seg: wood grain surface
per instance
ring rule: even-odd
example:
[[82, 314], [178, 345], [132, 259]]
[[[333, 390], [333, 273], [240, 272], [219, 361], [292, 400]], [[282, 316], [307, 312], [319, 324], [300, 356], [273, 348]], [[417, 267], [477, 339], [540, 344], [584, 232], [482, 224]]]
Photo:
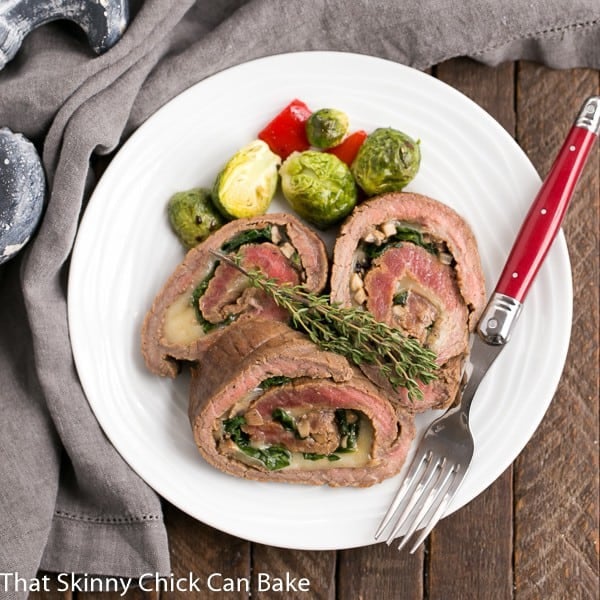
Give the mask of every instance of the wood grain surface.
[[[251, 543], [211, 529], [164, 502], [174, 576], [185, 577], [191, 573], [203, 580], [215, 573], [240, 582], [242, 590], [193, 594], [174, 591], [128, 592], [124, 598], [160, 600], [184, 597], [214, 598], [307, 598], [318, 600], [530, 600], [595, 600], [599, 596], [598, 571], [599, 490], [598, 469], [598, 391], [600, 151], [596, 148], [579, 184], [564, 226], [573, 270], [574, 310], [571, 345], [561, 382], [548, 412], [531, 441], [511, 467], [496, 482], [464, 508], [442, 521], [416, 555], [403, 554], [383, 544], [335, 552], [314, 552], [287, 550]], [[589, 70], [554, 71], [532, 63], [509, 63], [493, 68], [458, 58], [433, 68], [432, 74], [463, 92], [495, 117], [520, 144], [543, 178], [586, 95], [600, 93], [600, 73]], [[259, 592], [259, 573], [310, 580], [310, 592]], [[58, 593], [31, 593], [32, 598], [51, 600], [84, 600], [121, 598], [118, 594]]]
[[[520, 599], [550, 598], [589, 599], [598, 597], [598, 276], [600, 170], [600, 155], [597, 145], [581, 180], [564, 225], [573, 270], [574, 300], [573, 328], [568, 358], [558, 390], [546, 416], [535, 435], [516, 462], [515, 475], [515, 583]], [[516, 105], [518, 114], [517, 133], [519, 142], [543, 177], [551, 166], [553, 149], [557, 148], [573, 120], [572, 107], [579, 106], [590, 92], [598, 94], [599, 72], [580, 70], [553, 72], [531, 64], [522, 64], [519, 69]]]

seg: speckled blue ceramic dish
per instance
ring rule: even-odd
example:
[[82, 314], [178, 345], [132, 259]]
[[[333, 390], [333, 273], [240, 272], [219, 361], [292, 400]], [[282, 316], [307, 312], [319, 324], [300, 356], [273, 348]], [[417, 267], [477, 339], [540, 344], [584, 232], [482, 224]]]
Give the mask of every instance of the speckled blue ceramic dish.
[[5, 128], [0, 128], [0, 263], [4, 263], [15, 255], [28, 242], [40, 219], [43, 209], [46, 185], [43, 168], [38, 154], [33, 144], [20, 134], [16, 134]]

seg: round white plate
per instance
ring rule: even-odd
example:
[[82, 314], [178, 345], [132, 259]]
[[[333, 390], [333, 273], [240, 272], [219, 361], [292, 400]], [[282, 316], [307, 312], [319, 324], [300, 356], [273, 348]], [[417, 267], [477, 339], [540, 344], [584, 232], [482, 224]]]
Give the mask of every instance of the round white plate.
[[[139, 348], [141, 322], [157, 291], [184, 255], [169, 227], [164, 209], [172, 193], [195, 186], [210, 186], [222, 165], [238, 149], [256, 137], [259, 130], [294, 97], [304, 100], [311, 108], [336, 107], [348, 113], [353, 129], [392, 126], [422, 141], [422, 168], [407, 190], [423, 193], [449, 204], [469, 221], [479, 242], [485, 275], [491, 292], [521, 222], [541, 182], [532, 165], [508, 133], [482, 109], [454, 89], [421, 72], [382, 59], [345, 53], [308, 52], [273, 56], [237, 66], [202, 81], [168, 103], [135, 132], [112, 161], [98, 185], [86, 211], [75, 246], [69, 278], [69, 320], [73, 350], [80, 379], [95, 414], [109, 439], [135, 471], [164, 498], [204, 523], [239, 537], [266, 544], [301, 549], [339, 549], [372, 544], [375, 530], [400, 482], [400, 476], [366, 489], [338, 489], [252, 482], [233, 478], [205, 464], [194, 444], [187, 416], [187, 379], [165, 380], [146, 372]], [[448, 513], [460, 508], [491, 484], [513, 461], [536, 429], [552, 398], [564, 364], [570, 333], [572, 298], [570, 264], [562, 233], [553, 247], [528, 298], [512, 340], [484, 380], [471, 412], [476, 451], [470, 470]], [[421, 430], [435, 415], [430, 413], [417, 419]], [[284, 209], [284, 201], [276, 200], [272, 210]]]

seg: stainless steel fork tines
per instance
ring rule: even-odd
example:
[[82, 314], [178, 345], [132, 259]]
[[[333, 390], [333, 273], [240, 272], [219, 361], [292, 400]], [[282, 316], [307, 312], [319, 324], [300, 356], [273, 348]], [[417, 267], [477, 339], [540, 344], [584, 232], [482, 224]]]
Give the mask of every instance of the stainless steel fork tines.
[[498, 321], [498, 299], [494, 296], [484, 310], [484, 324], [479, 323], [477, 329], [479, 335], [473, 336], [471, 353], [466, 362], [457, 404], [431, 423], [419, 444], [405, 480], [387, 512], [375, 535], [376, 540], [391, 526], [387, 539], [388, 546], [400, 535], [404, 537], [398, 548], [403, 548], [418, 529], [422, 530], [409, 552], [414, 553], [443, 515], [464, 479], [474, 454], [474, 442], [469, 426], [469, 413], [474, 396], [483, 377], [503, 347], [503, 343], [489, 344], [483, 336], [487, 333], [487, 321], [490, 314]]
[[410, 551], [414, 553], [443, 515], [450, 501], [457, 491], [464, 478], [473, 454], [473, 440], [468, 428], [468, 416], [463, 407], [459, 406], [450, 410], [430, 425], [421, 442], [403, 484], [393, 501], [375, 535], [378, 540], [387, 529], [387, 542], [388, 546], [399, 536], [404, 536], [397, 549], [402, 549], [419, 529], [421, 530]]

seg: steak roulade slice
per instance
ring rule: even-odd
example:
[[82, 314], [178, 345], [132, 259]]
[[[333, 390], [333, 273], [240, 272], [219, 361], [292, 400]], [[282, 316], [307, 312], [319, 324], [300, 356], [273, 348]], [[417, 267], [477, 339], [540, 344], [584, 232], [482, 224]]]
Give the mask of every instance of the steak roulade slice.
[[193, 368], [190, 390], [189, 416], [195, 441], [201, 454], [208, 463], [228, 474], [249, 479], [318, 485], [366, 487], [398, 473], [404, 462], [415, 433], [413, 414], [392, 405], [371, 382], [339, 355], [319, 350], [307, 337], [280, 322], [254, 319], [236, 322], [213, 344], [198, 367]]
[[233, 267], [218, 260], [210, 251], [241, 255], [241, 265], [248, 269], [259, 269], [280, 283], [302, 284], [307, 291], [318, 293], [324, 288], [328, 275], [328, 260], [324, 244], [317, 235], [292, 215], [279, 213], [231, 221], [187, 253], [156, 297], [143, 322], [141, 348], [148, 369], [156, 374], [173, 377], [178, 373], [181, 361], [199, 361], [206, 350], [233, 321], [259, 316], [284, 321], [289, 319], [289, 315], [261, 290], [249, 287], [245, 276]]
[[[381, 321], [398, 328], [436, 353], [439, 367], [437, 380], [420, 387], [424, 397], [420, 400], [409, 400], [405, 389], [397, 390], [398, 401], [416, 413], [432, 408], [444, 408], [451, 404], [457, 393], [464, 359], [468, 353], [469, 335], [477, 322], [485, 304], [485, 284], [476, 240], [467, 222], [450, 207], [425, 196], [409, 193], [390, 193], [368, 200], [358, 207], [343, 225], [334, 248], [331, 281], [331, 300], [345, 306], [363, 307]], [[365, 373], [378, 384], [390, 389], [374, 369], [364, 368]]]

